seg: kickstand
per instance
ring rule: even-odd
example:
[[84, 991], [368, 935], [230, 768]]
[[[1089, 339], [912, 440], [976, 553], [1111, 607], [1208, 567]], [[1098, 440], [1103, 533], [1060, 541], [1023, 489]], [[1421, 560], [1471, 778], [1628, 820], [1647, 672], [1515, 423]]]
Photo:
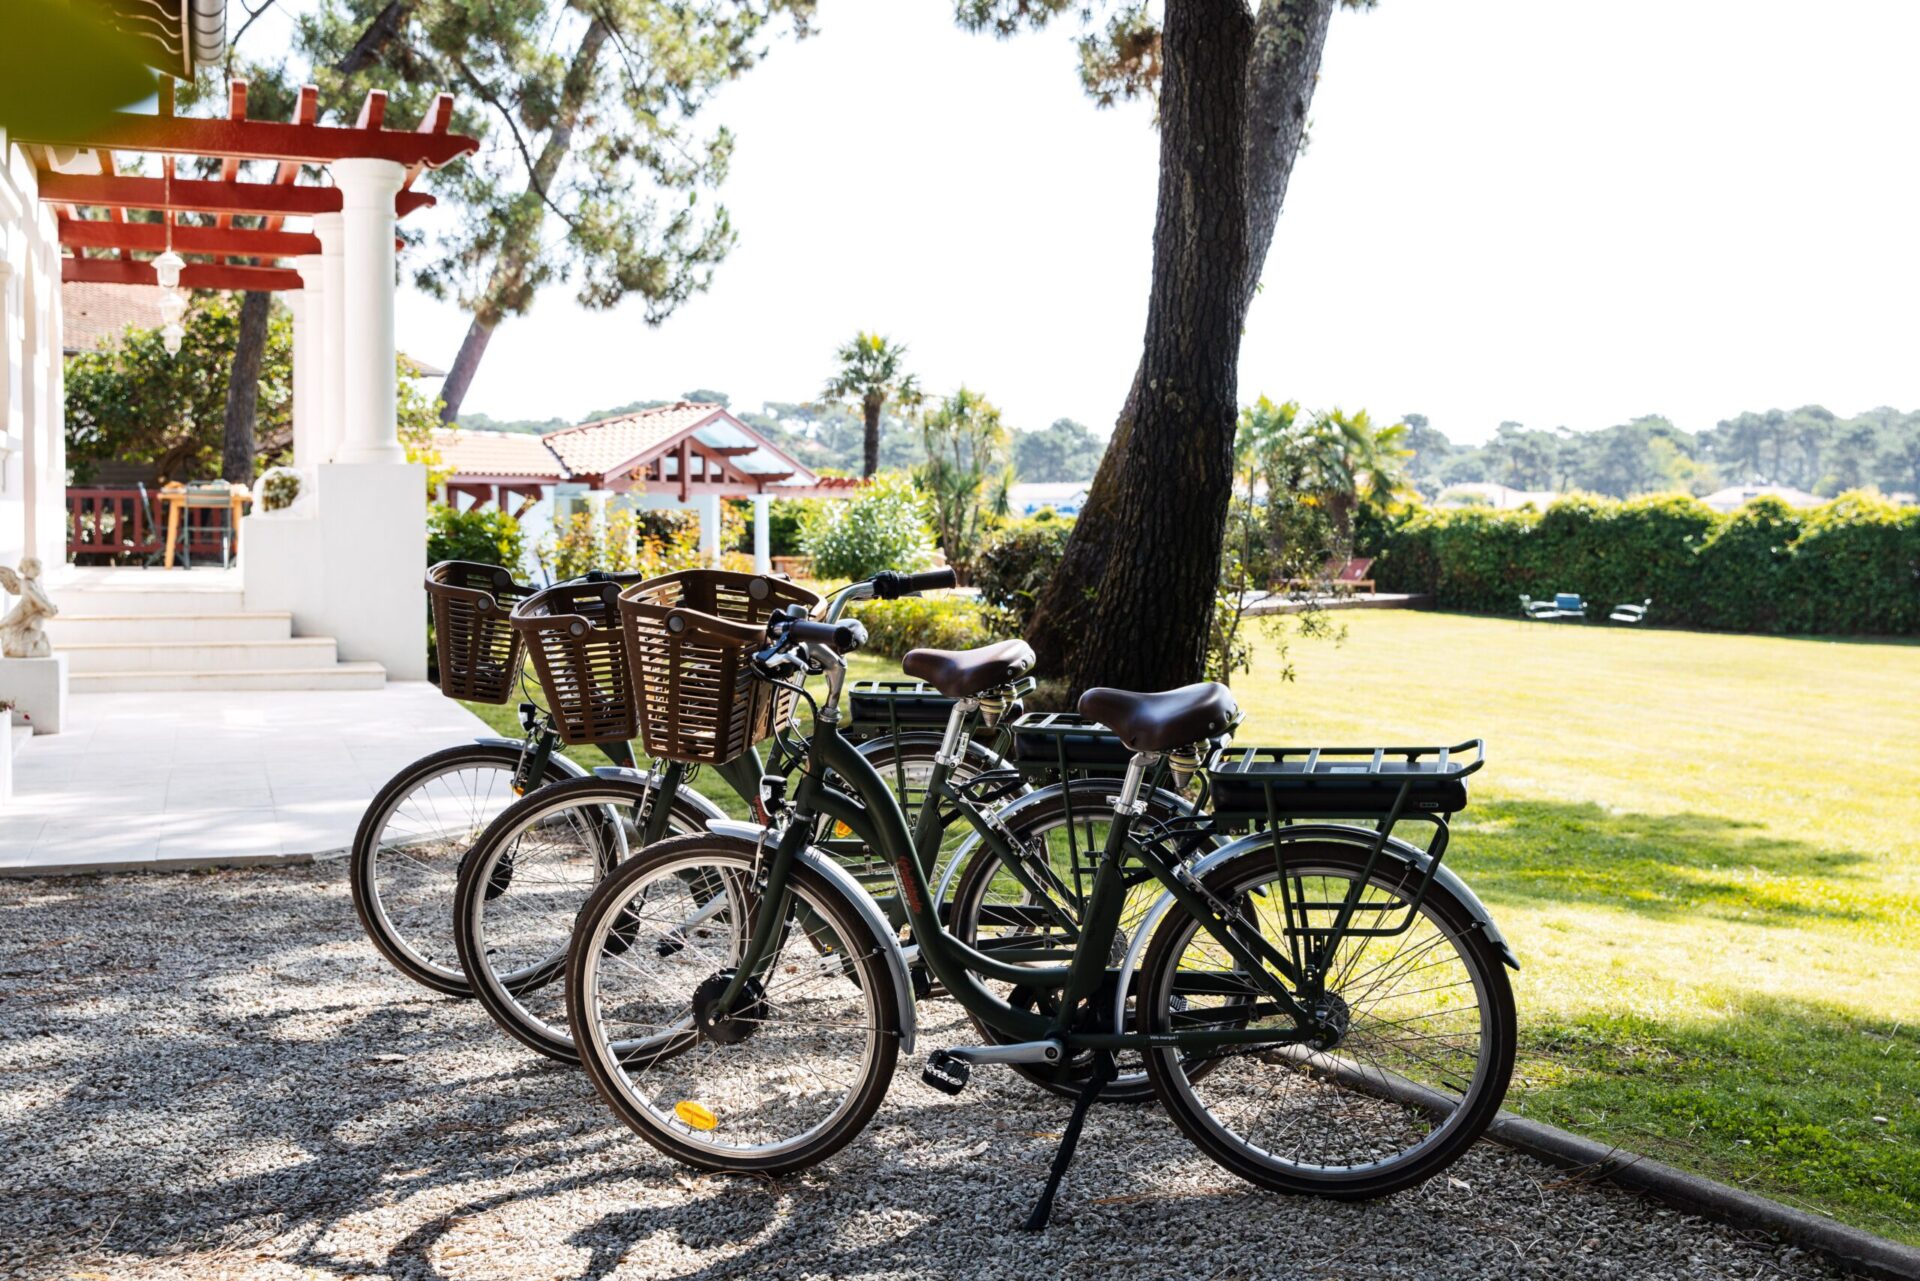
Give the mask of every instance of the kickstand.
[[1087, 1114], [1103, 1089], [1118, 1077], [1117, 1067], [1113, 1055], [1105, 1050], [1095, 1055], [1090, 1076], [1079, 1095], [1055, 1156], [1042, 1195], [1024, 1226], [1026, 1231], [1042, 1231], [1047, 1226], [1058, 1190], [1074, 1154]]

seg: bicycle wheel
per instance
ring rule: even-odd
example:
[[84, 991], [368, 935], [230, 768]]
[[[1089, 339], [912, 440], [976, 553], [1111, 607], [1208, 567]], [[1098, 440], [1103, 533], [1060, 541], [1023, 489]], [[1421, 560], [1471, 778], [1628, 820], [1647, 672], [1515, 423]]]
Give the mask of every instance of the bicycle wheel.
[[[847, 891], [810, 866], [795, 865], [784, 902], [769, 904], [754, 892], [766, 851], [750, 841], [704, 834], [655, 844], [625, 863], [600, 885], [581, 914], [568, 965], [567, 993], [584, 1065], [605, 1100], [628, 1126], [665, 1154], [698, 1168], [773, 1175], [812, 1166], [845, 1145], [865, 1126], [884, 1095], [897, 1063], [901, 995], [884, 951], [893, 944], [871, 926]], [[762, 911], [784, 915], [775, 946], [725, 1017], [713, 1010]]]
[[[1330, 960], [1321, 1003], [1327, 1038], [1320, 1046], [1233, 1047], [1183, 1061], [1179, 1050], [1154, 1048], [1145, 1061], [1155, 1091], [1181, 1129], [1217, 1163], [1254, 1183], [1284, 1191], [1355, 1200], [1380, 1196], [1426, 1179], [1460, 1156], [1492, 1120], [1505, 1093], [1516, 1047], [1513, 997], [1500, 956], [1467, 907], [1436, 881], [1414, 911], [1409, 904], [1419, 874], [1397, 860], [1384, 860], [1362, 887], [1352, 924], [1382, 929], [1405, 923], [1403, 934], [1344, 937]], [[1191, 914], [1176, 908], [1159, 925], [1148, 948], [1137, 1005], [1140, 1031], [1162, 1037], [1231, 1021], [1236, 1026], [1293, 1027]], [[1305, 931], [1329, 929], [1350, 888], [1365, 875], [1366, 850], [1329, 841], [1283, 846], [1287, 901]], [[1206, 890], [1283, 954], [1292, 955], [1276, 855], [1270, 845], [1232, 859], [1206, 877]], [[1190, 1069], [1195, 1061], [1211, 1065], [1204, 1075]]]
[[[658, 791], [633, 780], [587, 777], [545, 788], [509, 806], [486, 830], [463, 861], [451, 914], [458, 953], [475, 995], [503, 1030], [537, 1052], [564, 1062], [578, 1061], [559, 984], [576, 915], [596, 884], [641, 842], [633, 816], [650, 804]], [[703, 831], [708, 812], [681, 793], [669, 794], [668, 835]]]
[[[377, 949], [406, 976], [436, 991], [460, 997], [472, 996], [457, 954], [451, 922], [460, 860], [489, 823], [517, 798], [511, 786], [521, 758], [520, 747], [501, 744], [469, 743], [439, 751], [409, 765], [382, 787], [364, 814], [350, 852], [349, 880], [353, 904], [364, 930]], [[548, 762], [544, 782], [553, 783], [575, 776], [557, 756]]]
[[[939, 735], [917, 733], [878, 738], [861, 745], [859, 749], [894, 794], [911, 826], [926, 798], [941, 740]], [[950, 812], [942, 816], [946, 820], [941, 843], [929, 881], [937, 886], [972, 828]], [[978, 741], [970, 739], [964, 744], [963, 759], [954, 768], [949, 779], [958, 786], [988, 770], [1006, 767], [992, 752]], [[884, 861], [870, 855], [861, 862], [843, 860], [851, 871], [879, 895], [891, 894], [892, 870]]]
[[[984, 843], [968, 856], [952, 892], [950, 930], [962, 941], [991, 955], [996, 947], [1069, 947], [1073, 941], [1069, 930], [1078, 924], [1114, 817], [1110, 802], [1120, 793], [1118, 780], [1082, 780], [1072, 783], [1070, 793], [1056, 785], [1004, 818], [1006, 836], [1029, 855], [1022, 866], [1024, 880], [1010, 872], [996, 849]], [[1123, 962], [1134, 934], [1161, 893], [1157, 883], [1149, 880], [1131, 889], [1112, 946], [1111, 964]], [[1016, 1072], [1044, 1089], [1069, 1098], [1077, 1096], [1092, 1065], [1091, 1053], [1076, 1056], [1062, 1073], [1029, 1065], [1013, 1065]], [[1101, 1101], [1142, 1102], [1153, 1096], [1140, 1055], [1127, 1051], [1117, 1056], [1120, 1075], [1101, 1092]], [[1052, 1010], [1052, 995], [985, 980], [986, 985], [1018, 1008]], [[1173, 818], [1175, 811], [1162, 796], [1149, 795], [1146, 821]], [[1003, 1038], [971, 1014], [976, 1028], [991, 1044]], [[1108, 997], [1095, 1000], [1095, 1016], [1107, 1019], [1113, 1001]]]

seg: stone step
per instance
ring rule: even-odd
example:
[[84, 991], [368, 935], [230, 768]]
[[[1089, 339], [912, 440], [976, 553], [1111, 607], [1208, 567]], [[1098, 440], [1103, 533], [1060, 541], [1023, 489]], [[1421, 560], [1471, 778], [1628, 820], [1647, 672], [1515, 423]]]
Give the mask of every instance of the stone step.
[[187, 612], [176, 614], [88, 614], [64, 611], [44, 625], [57, 649], [86, 644], [148, 644], [193, 641], [220, 641], [285, 640], [292, 637], [292, 615], [284, 612]]
[[142, 616], [222, 613], [238, 613], [244, 611], [244, 592], [240, 587], [224, 585], [198, 589], [184, 589], [157, 585], [151, 588], [129, 587], [122, 585], [96, 587], [74, 584], [49, 584], [48, 592], [62, 612], [83, 615], [137, 615]]
[[322, 667], [246, 670], [73, 672], [70, 681], [73, 694], [137, 691], [256, 690], [322, 690], [377, 689], [386, 685], [385, 669], [376, 662], [344, 662]]
[[59, 651], [67, 655], [71, 674], [152, 671], [221, 671], [309, 669], [333, 664], [338, 658], [334, 639], [318, 637], [257, 641], [191, 641], [144, 644], [95, 644], [63, 645]]

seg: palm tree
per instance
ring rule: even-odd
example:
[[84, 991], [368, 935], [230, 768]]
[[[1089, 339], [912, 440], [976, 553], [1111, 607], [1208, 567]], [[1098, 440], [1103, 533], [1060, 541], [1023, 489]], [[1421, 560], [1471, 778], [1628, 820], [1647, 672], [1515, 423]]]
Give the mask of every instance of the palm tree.
[[1406, 463], [1412, 452], [1403, 445], [1408, 430], [1404, 422], [1376, 429], [1365, 409], [1351, 415], [1337, 409], [1317, 414], [1308, 434], [1312, 442], [1313, 468], [1309, 482], [1326, 504], [1342, 547], [1351, 548], [1354, 512], [1362, 504], [1383, 506], [1405, 487]]
[[921, 394], [915, 376], [901, 370], [907, 347], [889, 341], [884, 335], [861, 332], [835, 352], [841, 368], [827, 381], [821, 399], [830, 402], [858, 402], [864, 419], [864, 452], [863, 475], [872, 476], [878, 470], [881, 414], [890, 398], [910, 407], [919, 403]]
[[921, 427], [928, 461], [916, 471], [916, 479], [932, 500], [935, 532], [948, 559], [962, 575], [968, 575], [974, 555], [986, 530], [1008, 514], [1013, 474], [1008, 460], [1010, 439], [998, 409], [981, 394], [963, 386], [924, 416]]

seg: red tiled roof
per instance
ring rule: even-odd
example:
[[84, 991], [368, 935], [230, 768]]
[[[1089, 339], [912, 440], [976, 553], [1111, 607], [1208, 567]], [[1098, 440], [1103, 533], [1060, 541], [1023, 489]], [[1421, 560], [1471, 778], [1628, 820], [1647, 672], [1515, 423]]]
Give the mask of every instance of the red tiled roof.
[[721, 405], [684, 401], [548, 433], [541, 439], [575, 476], [600, 476], [626, 465], [686, 430], [724, 412]]
[[156, 285], [138, 285], [74, 282], [62, 283], [63, 347], [67, 354], [98, 350], [118, 338], [128, 327], [157, 328], [164, 323], [159, 311], [159, 300], [163, 291]]
[[559, 461], [538, 436], [522, 433], [467, 430], [448, 430], [434, 433], [434, 445], [442, 460], [457, 476], [494, 476], [552, 480], [562, 479], [565, 473]]

